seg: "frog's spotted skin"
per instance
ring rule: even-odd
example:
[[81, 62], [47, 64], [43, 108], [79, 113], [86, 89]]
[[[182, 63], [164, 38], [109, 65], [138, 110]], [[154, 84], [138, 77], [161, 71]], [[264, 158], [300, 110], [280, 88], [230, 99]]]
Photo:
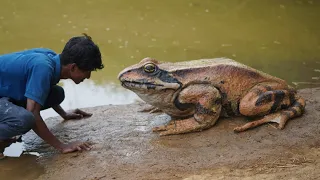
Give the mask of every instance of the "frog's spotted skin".
[[178, 134], [199, 131], [212, 127], [220, 116], [259, 116], [263, 118], [246, 124], [240, 127], [236, 127], [233, 131], [240, 132], [267, 122], [274, 122], [278, 123], [280, 129], [284, 128], [286, 121], [292, 118], [302, 115], [305, 105], [305, 100], [297, 96], [296, 92], [292, 87], [288, 86], [284, 80], [277, 78], [227, 58], [205, 59], [173, 63], [167, 62], [160, 62], [151, 58], [145, 58], [138, 63], [124, 69], [119, 75], [119, 79], [124, 87], [136, 93], [141, 99], [168, 114], [174, 119], [167, 125], [153, 128], [154, 131], [162, 131], [160, 135]]

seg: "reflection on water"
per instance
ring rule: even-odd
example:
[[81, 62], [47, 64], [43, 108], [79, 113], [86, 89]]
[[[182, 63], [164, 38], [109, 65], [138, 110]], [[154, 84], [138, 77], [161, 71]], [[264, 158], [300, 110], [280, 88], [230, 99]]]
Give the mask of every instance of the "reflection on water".
[[23, 153], [24, 149], [23, 144], [22, 142], [17, 142], [10, 145], [10, 146], [5, 149], [4, 154], [5, 156], [14, 157], [21, 157], [19, 156]]
[[[320, 18], [320, 1], [310, 0], [299, 0], [285, 1], [271, 0], [265, 1], [245, 0], [241, 1], [235, 0], [219, 0], [215, 1], [209, 0], [134, 0], [120, 0], [95, 1], [87, 0], [78, 1], [64, 0], [41, 1], [37, 0], [30, 1], [16, 0], [14, 1], [2, 1], [0, 8], [0, 53], [4, 53], [34, 47], [48, 47], [60, 53], [67, 40], [71, 37], [85, 32], [92, 36], [99, 45], [103, 55], [103, 59], [106, 66], [104, 70], [93, 74], [92, 79], [98, 84], [117, 83], [117, 75], [124, 67], [136, 63], [146, 56], [153, 57], [162, 61], [179, 61], [203, 58], [221, 57], [222, 56], [231, 58], [284, 79], [290, 83], [295, 82], [305, 82], [299, 88], [310, 87], [310, 83], [316, 85], [320, 80], [312, 77], [320, 77], [314, 69], [320, 69], [320, 26], [318, 22]], [[118, 90], [109, 92], [109, 96], [119, 94]]]
[[6, 157], [19, 157], [23, 154], [25, 154], [32, 155], [36, 157], [40, 157], [40, 154], [37, 152], [33, 152], [25, 151], [24, 144], [24, 142], [17, 142], [12, 144], [8, 147], [4, 149], [6, 150], [3, 152]]
[[3, 180], [32, 180], [37, 179], [40, 175], [44, 173], [44, 167], [36, 161], [38, 160], [32, 155], [22, 155], [18, 158], [10, 157], [5, 158], [5, 159], [0, 161], [0, 179]]
[[[117, 84], [112, 83], [99, 85], [90, 80], [86, 80], [83, 82], [77, 85], [70, 80], [62, 80], [61, 85], [65, 91], [65, 99], [61, 105], [65, 110], [69, 110], [77, 108], [82, 108], [98, 106], [102, 105], [117, 104], [126, 104], [133, 103], [138, 97], [134, 93], [123, 88]], [[49, 117], [58, 115], [54, 110], [50, 109], [41, 112], [41, 114], [44, 119]]]

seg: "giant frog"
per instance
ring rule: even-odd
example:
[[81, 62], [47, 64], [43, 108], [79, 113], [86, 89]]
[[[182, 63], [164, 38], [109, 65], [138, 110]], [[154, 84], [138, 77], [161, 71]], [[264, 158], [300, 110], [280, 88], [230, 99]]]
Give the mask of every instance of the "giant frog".
[[214, 126], [219, 117], [242, 116], [258, 118], [243, 125], [234, 128], [234, 132], [241, 132], [268, 122], [274, 122], [278, 124], [277, 128], [283, 129], [288, 120], [303, 114], [305, 106], [305, 101], [302, 97], [298, 96], [296, 90], [290, 86], [283, 80], [250, 67], [231, 59], [225, 58], [203, 59], [172, 63], [170, 62], [163, 62], [148, 57], [143, 59], [138, 63], [128, 67], [119, 73], [118, 77], [123, 87], [132, 91], [147, 103], [171, 116], [171, 121], [167, 124], [152, 128], [154, 132], [159, 131], [160, 136], [195, 132], [204, 130]]

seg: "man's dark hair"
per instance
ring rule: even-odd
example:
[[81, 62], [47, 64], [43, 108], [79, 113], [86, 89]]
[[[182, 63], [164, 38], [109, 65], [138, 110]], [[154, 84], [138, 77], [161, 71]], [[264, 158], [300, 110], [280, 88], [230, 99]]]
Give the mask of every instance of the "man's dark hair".
[[101, 54], [98, 46], [92, 41], [91, 37], [86, 34], [83, 35], [85, 36], [80, 36], [72, 37], [66, 44], [60, 56], [61, 62], [62, 65], [66, 65], [68, 64], [75, 63], [79, 68], [80, 69], [84, 71], [93, 71], [97, 69], [102, 69], [105, 67], [102, 63]]

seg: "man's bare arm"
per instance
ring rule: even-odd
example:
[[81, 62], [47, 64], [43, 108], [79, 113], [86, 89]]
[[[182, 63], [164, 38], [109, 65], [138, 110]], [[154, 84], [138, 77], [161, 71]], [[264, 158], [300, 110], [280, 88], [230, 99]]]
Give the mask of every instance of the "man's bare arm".
[[52, 107], [64, 120], [79, 119], [89, 117], [93, 115], [90, 113], [85, 112], [79, 109], [78, 108], [68, 113], [59, 105], [56, 106]]
[[44, 122], [40, 114], [41, 107], [40, 104], [36, 103], [34, 100], [28, 99], [27, 101], [27, 105], [26, 109], [31, 112], [32, 112], [35, 117], [35, 126], [33, 129], [36, 134], [49, 144], [57, 149], [62, 150], [63, 143], [60, 142], [50, 131]]
[[59, 105], [52, 107], [60, 116], [64, 118], [64, 116], [65, 118], [67, 114], [65, 110]]

